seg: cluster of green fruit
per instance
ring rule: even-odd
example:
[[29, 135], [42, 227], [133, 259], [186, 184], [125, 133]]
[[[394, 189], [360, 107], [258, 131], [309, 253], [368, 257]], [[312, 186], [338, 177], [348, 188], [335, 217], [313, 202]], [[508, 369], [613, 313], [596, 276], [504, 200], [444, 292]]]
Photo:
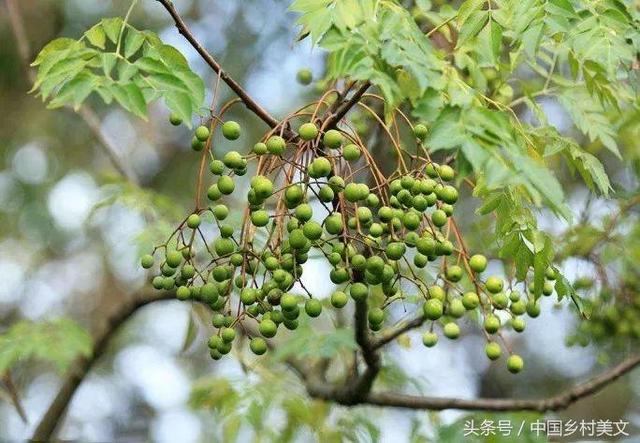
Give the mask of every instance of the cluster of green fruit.
[[[603, 287], [598, 297], [587, 300], [589, 315], [588, 319], [581, 321], [573, 335], [568, 338], [568, 345], [578, 344], [585, 347], [592, 341], [599, 343], [607, 342], [615, 345], [628, 346], [629, 339], [640, 340], [640, 284], [634, 284], [630, 282], [626, 282], [624, 291], [617, 290], [613, 291]], [[622, 296], [614, 297], [618, 293], [622, 293]]]
[[[343, 309], [350, 299], [367, 307], [369, 328], [374, 332], [383, 328], [388, 307], [396, 300], [412, 300], [421, 305], [421, 311], [431, 328], [422, 338], [426, 347], [434, 346], [439, 338], [433, 327], [440, 326], [445, 337], [456, 340], [461, 332], [457, 321], [466, 315], [481, 319], [488, 341], [486, 353], [492, 361], [500, 357], [503, 348], [490, 337], [500, 333], [505, 316], [515, 331], [521, 332], [526, 328], [522, 313], [536, 318], [540, 311], [539, 304], [530, 296], [526, 302], [515, 289], [505, 293], [505, 282], [496, 276], [480, 279], [488, 260], [482, 255], [468, 256], [465, 250], [449, 240], [450, 222], [458, 196], [454, 168], [416, 157], [410, 171], [405, 168], [372, 187], [366, 183], [354, 181], [351, 164], [362, 160], [364, 149], [347, 133], [334, 129], [320, 131], [314, 122], [306, 122], [298, 127], [298, 137], [291, 141], [271, 133], [244, 155], [234, 150], [211, 160], [210, 170], [216, 181], [206, 191], [219, 235], [206, 245], [206, 265], [197, 267], [192, 235], [181, 236], [192, 240], [172, 248], [163, 245], [165, 252], [158, 275], [152, 281], [154, 288], [175, 289], [180, 300], [197, 300], [209, 305], [214, 312], [212, 323], [219, 330], [209, 341], [211, 356], [216, 360], [231, 350], [237, 324], [243, 323], [243, 329], [250, 337], [250, 350], [259, 355], [267, 351], [266, 339], [273, 338], [281, 327], [295, 331], [302, 311], [310, 317], [319, 317], [324, 305], [308, 291], [300, 281], [311, 255], [324, 257], [330, 265], [329, 280], [340, 287], [330, 297], [331, 307]], [[248, 160], [258, 159], [258, 170], [250, 182], [243, 225], [239, 229], [226, 222], [230, 210], [221, 200], [237, 191], [234, 177], [246, 173]], [[200, 214], [190, 214], [177, 231], [198, 230], [201, 222]], [[231, 141], [238, 138], [241, 129], [233, 121], [222, 124], [223, 136]], [[523, 369], [522, 359], [514, 354], [507, 358], [508, 370], [515, 373]], [[195, 140], [205, 144], [211, 133], [202, 126], [196, 129]], [[426, 137], [427, 128], [419, 124], [414, 127], [417, 144]], [[421, 270], [432, 263], [439, 275], [427, 283], [428, 274]], [[149, 255], [142, 258], [142, 267], [153, 267], [154, 257]], [[257, 325], [252, 329], [244, 326], [247, 320]], [[368, 156], [364, 165], [373, 168]], [[299, 282], [301, 290], [293, 289]]]

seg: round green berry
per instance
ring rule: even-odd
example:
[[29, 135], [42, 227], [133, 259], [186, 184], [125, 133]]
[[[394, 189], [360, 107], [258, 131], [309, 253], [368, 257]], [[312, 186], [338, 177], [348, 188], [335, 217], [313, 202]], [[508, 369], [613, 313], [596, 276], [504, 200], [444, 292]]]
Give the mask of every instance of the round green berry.
[[166, 264], [172, 268], [175, 268], [179, 266], [182, 261], [183, 258], [181, 253], [177, 251], [169, 251], [166, 255]]
[[356, 282], [351, 285], [350, 290], [350, 294], [352, 298], [356, 301], [362, 301], [366, 300], [369, 294], [369, 287], [365, 284], [360, 282]]
[[485, 256], [480, 254], [474, 254], [469, 260], [469, 265], [471, 269], [475, 272], [479, 273], [484, 272], [485, 269], [486, 271], [487, 265], [487, 260]]
[[254, 337], [256, 338], [252, 338], [249, 345], [252, 352], [257, 355], [262, 355], [266, 353], [267, 349], [267, 344], [265, 340], [263, 338], [259, 337]]
[[283, 154], [286, 147], [286, 141], [281, 137], [276, 135], [272, 135], [266, 142], [267, 150], [271, 153], [275, 155], [279, 155]]
[[313, 122], [308, 122], [301, 125], [298, 130], [299, 137], [307, 141], [312, 140], [316, 138], [318, 134], [318, 128]]
[[431, 216], [431, 219], [433, 223], [436, 227], [440, 227], [444, 226], [447, 222], [448, 218], [445, 212], [439, 209], [433, 212]]
[[310, 299], [306, 301], [305, 306], [305, 311], [309, 317], [317, 317], [321, 314], [322, 310], [322, 305], [320, 301], [316, 299]]
[[449, 322], [444, 326], [443, 330], [444, 334], [447, 338], [455, 340], [456, 339], [460, 336], [460, 328], [457, 324], [453, 322]]
[[413, 127], [413, 132], [415, 137], [420, 140], [423, 141], [425, 140], [428, 134], [428, 129], [426, 125], [422, 124], [418, 124]]
[[277, 332], [277, 324], [272, 320], [268, 319], [264, 319], [260, 321], [258, 328], [260, 334], [267, 338], [271, 338], [275, 336]]
[[189, 288], [185, 286], [181, 286], [177, 288], [176, 293], [176, 297], [180, 300], [186, 300], [190, 298], [191, 292]]
[[359, 159], [361, 154], [360, 148], [357, 145], [353, 144], [347, 144], [343, 149], [343, 156], [345, 160], [350, 161], [355, 161]]
[[179, 114], [175, 113], [171, 113], [169, 117], [169, 120], [171, 124], [175, 126], [179, 126], [183, 121]]
[[432, 332], [425, 332], [422, 337], [422, 341], [424, 345], [425, 346], [430, 348], [436, 345], [438, 341], [438, 337], [436, 333]]
[[338, 308], [338, 309], [343, 308], [347, 303], [348, 299], [347, 294], [341, 291], [335, 291], [331, 296], [330, 301], [333, 307]]
[[344, 138], [342, 134], [338, 130], [332, 129], [324, 133], [323, 140], [323, 144], [327, 147], [331, 149], [338, 149], [342, 145]]
[[518, 355], [514, 354], [507, 359], [507, 369], [512, 373], [518, 373], [522, 371], [524, 367], [524, 363], [522, 358]]
[[210, 135], [210, 133], [209, 128], [203, 125], [202, 125], [195, 129], [195, 136], [199, 141], [203, 142], [207, 141]]
[[219, 204], [212, 208], [212, 212], [215, 218], [219, 221], [225, 220], [229, 214], [229, 210], [227, 206], [222, 204]]
[[495, 294], [500, 292], [504, 289], [504, 284], [503, 280], [498, 277], [495, 276], [491, 276], [486, 280], [485, 285], [486, 289], [491, 293]]
[[253, 147], [253, 153], [257, 155], [262, 155], [268, 152], [268, 149], [266, 144], [261, 142], [257, 142]]
[[484, 323], [484, 327], [485, 331], [491, 334], [493, 334], [497, 332], [500, 328], [501, 324], [500, 319], [496, 316], [492, 314], [490, 314], [485, 318]]
[[222, 132], [225, 139], [231, 140], [235, 140], [239, 138], [241, 133], [241, 127], [237, 122], [233, 121], [226, 121], [222, 126]]
[[306, 68], [303, 68], [298, 71], [296, 75], [296, 78], [299, 83], [303, 85], [308, 85], [312, 82], [313, 78], [312, 71]]
[[423, 309], [425, 317], [430, 320], [436, 320], [442, 317], [444, 308], [442, 302], [437, 299], [430, 299], [423, 305]]
[[499, 344], [495, 342], [490, 342], [486, 344], [485, 348], [485, 352], [487, 356], [490, 360], [497, 360], [501, 355], [501, 348]]
[[154, 263], [154, 257], [150, 254], [146, 254], [141, 257], [141, 265], [144, 269], [148, 269], [152, 267]]
[[195, 229], [199, 226], [201, 222], [200, 217], [198, 214], [191, 214], [187, 219], [187, 226], [191, 229]]

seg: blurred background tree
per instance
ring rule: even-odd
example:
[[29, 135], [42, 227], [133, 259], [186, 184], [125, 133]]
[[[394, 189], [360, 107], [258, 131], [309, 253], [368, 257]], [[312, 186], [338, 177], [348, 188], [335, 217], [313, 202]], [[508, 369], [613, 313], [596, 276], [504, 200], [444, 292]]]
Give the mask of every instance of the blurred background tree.
[[[3, 1], [0, 20], [0, 93], [2, 152], [0, 160], [1, 306], [0, 368], [4, 372], [0, 421], [0, 437], [7, 439], [29, 438], [62, 386], [68, 382], [74, 396], [55, 433], [60, 439], [103, 440], [212, 441], [254, 440], [461, 441], [465, 419], [531, 421], [541, 418], [626, 420], [629, 442], [638, 436], [638, 373], [633, 373], [559, 412], [475, 414], [453, 410], [442, 412], [360, 406], [347, 407], [307, 396], [305, 387], [285, 363], [290, 356], [347, 356], [357, 348], [349, 328], [313, 327], [304, 320], [298, 332], [266, 357], [255, 358], [243, 352], [213, 363], [208, 357], [205, 340], [212, 332], [205, 307], [166, 300], [135, 309], [158, 296], [148, 294], [148, 277], [138, 265], [140, 256], [170, 232], [191, 208], [199, 158], [190, 148], [191, 131], [167, 125], [169, 110], [160, 102], [150, 105], [146, 122], [92, 95], [78, 114], [70, 109], [50, 111], [30, 91], [34, 77], [29, 64], [44, 45], [60, 35], [76, 39], [103, 17], [124, 17], [130, 1]], [[529, 321], [526, 335], [507, 334], [508, 340], [528, 362], [525, 371], [516, 378], [484, 357], [482, 335], [469, 328], [458, 342], [441, 341], [435, 349], [424, 350], [418, 329], [409, 331], [390, 344], [375, 387], [432, 396], [534, 399], [555, 394], [638, 353], [638, 265], [640, 246], [638, 191], [640, 118], [638, 108], [638, 5], [632, 1], [466, 2], [398, 2], [403, 20], [411, 16], [455, 71], [440, 67], [441, 60], [409, 60], [412, 53], [405, 48], [375, 53], [377, 44], [350, 38], [348, 18], [358, 18], [353, 10], [338, 11], [330, 1], [294, 2], [266, 1], [220, 2], [211, 0], [175, 1], [191, 32], [253, 99], [278, 118], [316, 99], [337, 77], [373, 81], [371, 91], [385, 95], [388, 107], [376, 110], [383, 118], [399, 106], [431, 126], [427, 145], [439, 160], [457, 152], [456, 165], [463, 175], [478, 177], [480, 168], [495, 180], [500, 174], [471, 142], [477, 121], [460, 117], [479, 93], [482, 106], [521, 121], [565, 193], [558, 202], [542, 183], [536, 214], [539, 228], [552, 236], [558, 265], [575, 290], [574, 302], [545, 300], [540, 317]], [[153, 29], [163, 41], [179, 49], [206, 85], [206, 104], [211, 101], [217, 76], [176, 30], [173, 21], [158, 1], [140, 0], [128, 20], [139, 29]], [[484, 250], [497, 259], [492, 217], [474, 215], [480, 205], [490, 205], [495, 195], [466, 193], [455, 212], [472, 250]], [[66, 370], [77, 369], [77, 355], [96, 355], [91, 336], [99, 337], [124, 305], [137, 312], [100, 346], [96, 363], [71, 382]], [[264, 122], [241, 106], [224, 116], [242, 123], [241, 143], [250, 147], [265, 131]], [[320, 299], [328, 297], [334, 288], [319, 274], [304, 281]], [[296, 83], [296, 73], [305, 67], [320, 79], [317, 88]], [[356, 113], [350, 118], [362, 121], [362, 134], [375, 135], [376, 123]], [[510, 275], [498, 260], [490, 261], [490, 272]], [[219, 103], [236, 97], [231, 90], [221, 86]], [[557, 216], [560, 203], [573, 215], [572, 222]], [[374, 68], [353, 60], [382, 58]], [[299, 40], [299, 17], [310, 37]], [[549, 122], [559, 133], [535, 130]], [[331, 22], [339, 32], [325, 36]], [[580, 320], [576, 303], [590, 320]]]

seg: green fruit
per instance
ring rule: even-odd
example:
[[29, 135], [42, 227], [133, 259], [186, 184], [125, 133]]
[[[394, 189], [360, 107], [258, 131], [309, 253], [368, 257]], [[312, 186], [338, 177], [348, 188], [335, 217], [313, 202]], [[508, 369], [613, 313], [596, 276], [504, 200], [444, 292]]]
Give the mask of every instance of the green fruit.
[[350, 202], [354, 203], [360, 200], [361, 194], [357, 184], [355, 183], [348, 183], [344, 189], [344, 195], [346, 200]]
[[217, 328], [221, 328], [224, 324], [225, 317], [224, 315], [219, 313], [215, 313], [212, 317], [212, 325]]
[[545, 272], [545, 277], [549, 280], [555, 280], [557, 277], [556, 271], [551, 267], [548, 267]]
[[323, 144], [327, 147], [331, 149], [338, 149], [342, 145], [344, 138], [342, 134], [338, 130], [333, 129], [326, 131], [323, 137]]
[[421, 222], [421, 218], [419, 214], [413, 211], [409, 211], [403, 215], [402, 222], [403, 224], [408, 230], [413, 231], [419, 228]]
[[529, 317], [534, 318], [538, 317], [540, 315], [541, 309], [540, 304], [532, 300], [530, 300], [527, 304], [526, 310]]
[[436, 227], [440, 227], [444, 226], [447, 222], [448, 218], [445, 212], [439, 209], [433, 212], [431, 216], [431, 219], [433, 223]]
[[208, 188], [207, 193], [207, 198], [212, 201], [216, 201], [221, 198], [222, 194], [218, 188], [217, 184], [213, 184]]
[[426, 256], [432, 256], [435, 252], [436, 246], [436, 242], [432, 238], [422, 237], [416, 243], [416, 249], [422, 254]]
[[308, 122], [301, 125], [298, 130], [299, 135], [302, 139], [307, 141], [312, 140], [316, 138], [318, 134], [318, 128], [314, 123]]
[[506, 309], [506, 306], [507, 308], [509, 302], [508, 297], [504, 292], [500, 292], [500, 293], [492, 295], [491, 298], [492, 304], [498, 309]]
[[144, 269], [148, 269], [152, 267], [154, 263], [154, 258], [151, 254], [146, 254], [141, 257], [141, 265]]
[[214, 249], [217, 255], [221, 257], [226, 256], [232, 254], [235, 250], [235, 243], [229, 238], [218, 238], [213, 242]]
[[281, 297], [281, 306], [284, 311], [293, 311], [297, 309], [298, 307], [298, 299], [295, 295], [287, 293]]
[[187, 219], [187, 226], [191, 229], [195, 229], [199, 226], [201, 222], [200, 218], [198, 214], [191, 214]]
[[404, 243], [398, 242], [393, 242], [388, 244], [385, 253], [389, 259], [394, 260], [398, 260], [403, 257], [406, 251], [406, 247]]
[[323, 229], [321, 225], [314, 221], [310, 221], [305, 223], [303, 229], [303, 233], [306, 238], [312, 241], [315, 241], [320, 239], [322, 235]]
[[450, 322], [445, 325], [443, 329], [444, 334], [447, 338], [452, 339], [457, 339], [460, 335], [460, 330], [459, 326], [455, 323], [454, 322]]
[[316, 299], [310, 299], [306, 301], [305, 306], [305, 311], [309, 317], [317, 317], [321, 314], [322, 310], [322, 305], [320, 301]]
[[335, 291], [331, 296], [330, 301], [333, 307], [338, 308], [338, 309], [343, 308], [347, 303], [348, 299], [347, 294], [341, 291]]
[[269, 151], [265, 143], [259, 142], [254, 145], [253, 149], [252, 149], [254, 154], [258, 155], [262, 155]]
[[442, 287], [435, 285], [428, 287], [428, 294], [431, 299], [435, 299], [441, 301], [439, 302], [443, 303], [446, 297], [446, 293]]
[[491, 334], [493, 334], [497, 332], [500, 328], [501, 324], [500, 319], [496, 316], [492, 314], [490, 314], [485, 318], [484, 323], [484, 327], [485, 331]]
[[[257, 297], [256, 296], [256, 290], [253, 288], [243, 288], [240, 294], [240, 299], [243, 305], [251, 305], [256, 302]], [[242, 278], [242, 276], [239, 277]]]
[[447, 267], [445, 274], [446, 279], [449, 281], [454, 282], [458, 282], [462, 279], [463, 271], [461, 267], [456, 265], [452, 265], [452, 266]]
[[485, 256], [480, 254], [476, 254], [471, 257], [469, 261], [469, 265], [471, 269], [475, 272], [480, 273], [484, 271], [486, 269], [487, 265], [487, 260]]
[[319, 157], [314, 159], [310, 166], [312, 167], [315, 177], [314, 178], [324, 177], [328, 176], [331, 172], [331, 163], [327, 158], [323, 157]]
[[511, 325], [516, 332], [523, 332], [526, 326], [526, 322], [521, 318], [517, 317], [519, 318], [514, 318], [511, 323]]
[[426, 140], [425, 139], [428, 134], [428, 129], [426, 125], [422, 124], [418, 124], [414, 126], [413, 131], [414, 134], [416, 138], [422, 141]]
[[176, 113], [171, 113], [169, 117], [169, 120], [171, 124], [175, 126], [179, 126], [183, 121], [181, 117]]
[[467, 310], [471, 310], [475, 309], [479, 306], [480, 302], [479, 296], [476, 293], [472, 292], [468, 292], [463, 295], [462, 302], [464, 306]]
[[169, 251], [166, 255], [166, 264], [172, 268], [177, 268], [180, 264], [181, 263], [183, 258], [181, 253], [177, 251]]
[[236, 151], [229, 151], [223, 156], [222, 163], [227, 167], [231, 169], [236, 169], [241, 168], [244, 163], [244, 159], [240, 153]]
[[241, 129], [240, 125], [234, 121], [226, 121], [222, 126], [222, 132], [225, 139], [231, 140], [235, 140], [240, 137]]
[[548, 296], [552, 294], [554, 290], [554, 284], [550, 281], [545, 281], [543, 285], [542, 294], [546, 296]]
[[335, 196], [333, 189], [329, 186], [327, 185], [323, 185], [319, 190], [318, 195], [319, 199], [324, 202], [332, 202]]
[[437, 168], [437, 172], [441, 179], [445, 181], [452, 181], [455, 175], [455, 171], [450, 166], [446, 165], [442, 165]]
[[436, 320], [442, 317], [444, 309], [441, 301], [437, 299], [430, 299], [423, 305], [423, 309], [425, 317], [430, 320]]
[[293, 249], [299, 249], [303, 248], [306, 244], [307, 240], [302, 229], [297, 228], [292, 231], [289, 235], [289, 243]]
[[175, 282], [174, 278], [170, 277], [166, 277], [163, 279], [162, 288], [166, 290], [170, 290], [174, 288], [175, 284]]
[[296, 78], [299, 83], [303, 85], [308, 85], [312, 82], [313, 78], [312, 72], [308, 69], [307, 68], [303, 68], [298, 71], [296, 75]]
[[368, 286], [360, 282], [356, 282], [351, 285], [350, 290], [350, 294], [352, 298], [356, 301], [363, 301], [367, 299], [369, 292]]
[[277, 332], [277, 324], [273, 321], [269, 319], [265, 319], [260, 321], [258, 328], [260, 334], [267, 338], [271, 338], [275, 336]]
[[218, 299], [219, 295], [218, 294], [217, 286], [212, 283], [205, 283], [200, 289], [200, 296], [202, 300], [206, 303], [210, 304], [215, 303]]
[[337, 213], [329, 215], [324, 222], [325, 228], [329, 234], [336, 235], [342, 233], [343, 229], [343, 223], [341, 214]]
[[182, 266], [181, 273], [181, 277], [186, 280], [188, 280], [194, 277], [195, 273], [195, 269], [192, 265], [186, 264]]
[[203, 142], [207, 141], [210, 135], [210, 132], [208, 127], [204, 126], [199, 126], [195, 131], [195, 136], [199, 141]]
[[154, 288], [155, 289], [159, 290], [163, 288], [163, 284], [164, 278], [161, 276], [155, 276], [152, 280], [152, 285]]
[[234, 190], [235, 188], [235, 184], [233, 180], [230, 176], [223, 175], [218, 179], [217, 186], [219, 190], [222, 194], [227, 195], [231, 194]]
[[217, 175], [221, 175], [224, 171], [225, 164], [221, 161], [215, 159], [210, 162], [209, 168], [212, 174]]
[[191, 292], [189, 288], [185, 286], [180, 286], [176, 291], [176, 297], [180, 300], [186, 300], [190, 298]]
[[414, 256], [414, 265], [419, 268], [424, 268], [428, 263], [428, 257], [422, 254], [418, 253]]
[[485, 352], [487, 356], [490, 360], [497, 360], [501, 355], [501, 349], [499, 344], [495, 342], [490, 342], [486, 344], [485, 348]]
[[438, 341], [438, 337], [436, 333], [432, 332], [425, 332], [422, 337], [422, 341], [424, 345], [425, 346], [430, 348], [436, 345]]
[[457, 189], [449, 185], [445, 185], [437, 194], [438, 198], [449, 205], [454, 204], [458, 199], [458, 193]]
[[223, 238], [227, 239], [233, 236], [234, 232], [234, 227], [230, 225], [221, 225], [220, 228], [220, 234]]
[[292, 208], [295, 207], [303, 201], [304, 197], [304, 191], [302, 187], [298, 185], [293, 185], [288, 187], [285, 191], [285, 199], [288, 207]]
[[263, 338], [259, 337], [254, 337], [256, 338], [252, 338], [249, 345], [252, 352], [257, 355], [262, 355], [266, 353], [267, 349], [267, 344], [265, 340]]
[[269, 152], [275, 155], [279, 155], [283, 154], [286, 147], [286, 143], [284, 139], [280, 136], [274, 135], [269, 138], [266, 143], [267, 149]]
[[310, 220], [312, 218], [313, 212], [313, 211], [310, 205], [305, 203], [306, 204], [300, 204], [295, 210], [295, 216], [298, 220], [302, 222], [306, 222]]
[[371, 325], [381, 325], [384, 321], [384, 311], [380, 308], [373, 308], [369, 310], [368, 315], [368, 320]]
[[273, 191], [273, 184], [269, 178], [262, 176], [255, 176], [251, 181], [251, 186], [254, 191], [256, 195], [259, 199], [263, 200], [267, 198], [272, 195]]
[[222, 329], [220, 336], [224, 342], [228, 343], [232, 342], [235, 338], [236, 334], [234, 329], [232, 328], [227, 327]]
[[524, 363], [522, 358], [518, 355], [515, 354], [510, 356], [507, 360], [507, 369], [512, 373], [518, 373], [522, 371], [524, 367]]
[[510, 310], [514, 315], [521, 315], [525, 313], [526, 311], [526, 304], [523, 300], [519, 300], [511, 303]]
[[194, 136], [191, 141], [191, 149], [197, 152], [202, 151], [205, 146], [205, 143], [199, 140]]
[[219, 221], [225, 220], [229, 214], [229, 210], [226, 205], [220, 204], [212, 208], [212, 212], [215, 218]]
[[491, 293], [495, 294], [500, 292], [504, 289], [504, 284], [503, 280], [499, 278], [494, 276], [491, 276], [486, 280], [485, 285], [486, 289]]
[[259, 227], [263, 227], [267, 225], [269, 221], [269, 214], [264, 210], [259, 210], [251, 213], [251, 221], [254, 226]]
[[343, 156], [345, 160], [350, 161], [355, 161], [359, 159], [361, 154], [360, 148], [357, 145], [353, 144], [347, 144], [343, 149]]
[[464, 305], [461, 300], [456, 298], [456, 299], [451, 300], [448, 307], [447, 314], [455, 318], [459, 318], [463, 316], [465, 314], [466, 310]]

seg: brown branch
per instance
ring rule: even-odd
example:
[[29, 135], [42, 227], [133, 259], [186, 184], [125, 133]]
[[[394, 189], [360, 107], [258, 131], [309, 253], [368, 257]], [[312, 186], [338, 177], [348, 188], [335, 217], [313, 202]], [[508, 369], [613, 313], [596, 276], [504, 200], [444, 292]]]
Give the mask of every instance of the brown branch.
[[629, 358], [618, 365], [584, 383], [579, 384], [559, 394], [550, 397], [539, 399], [488, 399], [484, 398], [474, 399], [440, 398], [408, 395], [386, 392], [370, 393], [362, 403], [380, 406], [413, 409], [438, 410], [452, 409], [494, 411], [535, 411], [539, 412], [564, 410], [576, 401], [595, 394], [614, 381], [640, 365], [640, 354]]
[[382, 331], [373, 338], [371, 343], [372, 349], [377, 349], [382, 347], [396, 338], [412, 329], [421, 326], [425, 320], [423, 314], [412, 319], [399, 322], [393, 326]]
[[245, 106], [272, 128], [274, 128], [279, 125], [279, 121], [272, 116], [253, 99], [242, 87], [242, 86], [223, 70], [221, 66], [213, 57], [197, 40], [187, 27], [184, 21], [175, 8], [172, 2], [168, 0], [156, 0], [166, 9], [173, 19], [177, 29], [212, 69], [236, 94], [243, 102]]
[[63, 383], [56, 396], [37, 426], [32, 438], [33, 441], [50, 441], [56, 430], [75, 392], [93, 366], [105, 352], [111, 339], [120, 326], [125, 322], [140, 308], [154, 302], [175, 298], [175, 293], [166, 291], [154, 291], [143, 293], [137, 297], [121, 304], [115, 312], [107, 318], [106, 326], [94, 336], [94, 344], [92, 354], [87, 357], [80, 357], [74, 361], [68, 371]]
[[[85, 105], [76, 112], [85, 122], [97, 140], [114, 167], [120, 174], [134, 184], [138, 183], [137, 177], [127, 163], [121, 159], [115, 146], [106, 136], [103, 132], [100, 126], [100, 121], [98, 117], [89, 107]], [[22, 61], [28, 78], [32, 85], [35, 81], [35, 73], [30, 67], [31, 54], [23, 20], [15, 0], [5, 0], [6, 5], [11, 28], [15, 38], [19, 54]], [[67, 109], [73, 109], [68, 106]]]
[[335, 111], [327, 116], [325, 121], [322, 127], [329, 129], [337, 125], [343, 117], [347, 114], [349, 110], [357, 104], [368, 89], [371, 85], [371, 83], [367, 81], [368, 82], [363, 83], [360, 87], [348, 100], [344, 100], [340, 105], [336, 107]]

